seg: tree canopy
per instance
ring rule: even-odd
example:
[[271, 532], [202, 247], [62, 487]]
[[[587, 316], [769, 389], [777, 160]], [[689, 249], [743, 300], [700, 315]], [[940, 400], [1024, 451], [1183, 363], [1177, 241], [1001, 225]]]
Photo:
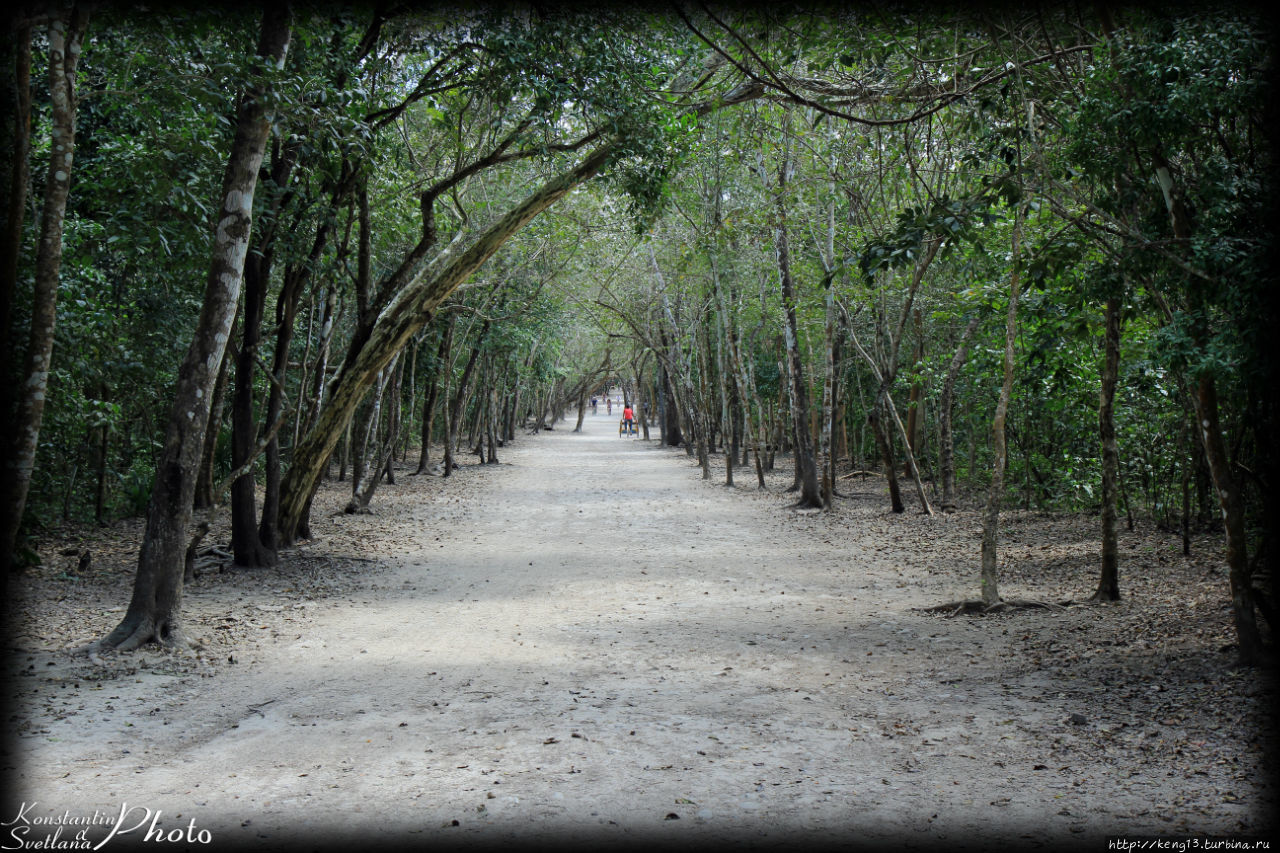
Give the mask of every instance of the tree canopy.
[[[393, 455], [442, 445], [446, 477], [463, 441], [489, 462], [523, 427], [547, 427], [602, 387], [621, 386], [667, 443], [684, 446], [705, 472], [754, 466], [757, 482], [783, 456], [796, 466], [795, 506], [831, 507], [840, 470], [882, 469], [894, 511], [951, 509], [959, 499], [985, 503], [994, 526], [1002, 503], [1050, 511], [1101, 512], [1108, 595], [1120, 595], [1105, 543], [1118, 512], [1178, 529], [1222, 532], [1242, 659], [1261, 654], [1255, 610], [1270, 620], [1268, 577], [1276, 555], [1273, 248], [1272, 31], [1247, 7], [917, 9], [912, 7], [739, 10], [680, 3], [665, 8], [294, 4], [287, 8], [287, 51], [266, 49], [270, 19], [240, 7], [71, 6], [10, 12], [3, 312], [8, 569], [40, 559], [23, 537], [48, 525], [149, 513], [149, 540], [164, 518], [185, 537], [192, 510], [233, 504], [237, 560], [266, 565], [307, 533], [312, 498], [322, 477], [352, 476], [352, 512], [368, 507]], [[191, 498], [162, 506], [166, 431], [192, 407], [169, 409], [184, 381], [209, 414], [192, 417]], [[246, 244], [209, 273], [231, 194], [246, 204]], [[173, 577], [180, 608], [181, 552], [177, 540], [162, 556], [141, 556], [138, 576]], [[224, 330], [204, 321], [216, 277], [229, 275]], [[259, 119], [265, 132], [258, 161], [236, 161], [243, 132]], [[252, 163], [247, 190], [228, 184], [236, 162]], [[1001, 601], [983, 580], [985, 606]]]

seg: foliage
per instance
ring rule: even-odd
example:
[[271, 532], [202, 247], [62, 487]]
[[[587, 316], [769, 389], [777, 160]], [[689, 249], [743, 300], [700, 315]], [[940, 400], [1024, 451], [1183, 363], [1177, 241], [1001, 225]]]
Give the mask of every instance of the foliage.
[[[359, 344], [357, 214], [349, 185], [362, 176], [370, 197], [372, 293], [418, 274], [507, 214], [535, 187], [607, 144], [612, 154], [601, 178], [583, 185], [524, 227], [442, 306], [417, 339], [417, 373], [456, 381], [480, 323], [490, 317], [492, 330], [481, 344], [487, 379], [510, 402], [571, 386], [609, 358], [620, 376], [652, 357], [645, 370], [687, 370], [685, 407], [721, 437], [752, 428], [787, 445], [777, 276], [777, 172], [789, 168], [785, 197], [801, 350], [813, 415], [820, 418], [828, 347], [847, 439], [845, 461], [867, 464], [878, 456], [865, 425], [876, 381], [852, 336], [881, 356], [906, 306], [906, 284], [932, 244], [942, 248], [926, 270], [900, 340], [891, 398], [902, 413], [916, 409], [923, 437], [917, 452], [928, 477], [937, 477], [940, 390], [961, 333], [971, 316], [981, 320], [956, 383], [955, 438], [962, 484], [985, 480], [993, 389], [999, 384], [1010, 259], [1010, 210], [1021, 204], [1028, 221], [1021, 269], [1024, 305], [1018, 340], [1009, 495], [1040, 509], [1093, 510], [1100, 498], [1096, 432], [1101, 302], [1122, 299], [1126, 326], [1117, 414], [1126, 499], [1138, 511], [1170, 522], [1183, 475], [1202, 479], [1194, 444], [1181, 436], [1186, 380], [1207, 370], [1223, 378], [1225, 419], [1243, 466], [1264, 450], [1262, 427], [1247, 417], [1269, 365], [1273, 168], [1265, 126], [1271, 53], [1264, 29], [1241, 12], [1163, 14], [1129, 9], [1113, 34], [1101, 22], [1047, 13], [1042, 24], [953, 13], [728, 11], [688, 19], [634, 9], [479, 8], [395, 14], [383, 22], [367, 54], [356, 54], [371, 21], [367, 9], [301, 9], [288, 65], [274, 77], [272, 151], [255, 201], [258, 233], [275, 228], [267, 326], [287, 272], [309, 271], [285, 360], [285, 460], [302, 430], [316, 379], [320, 307], [329, 295], [336, 307], [329, 371]], [[76, 172], [69, 210], [49, 404], [29, 514], [45, 520], [94, 512], [91, 490], [76, 487], [101, 471], [111, 516], [145, 506], [161, 420], [198, 309], [236, 94], [244, 80], [256, 23], [252, 16], [189, 8], [146, 16], [105, 8], [92, 29], [82, 68]], [[36, 224], [29, 217], [18, 288], [16, 332], [23, 324]], [[32, 163], [48, 157], [47, 108], [36, 84]], [[446, 320], [456, 320], [452, 368], [434, 362]], [[715, 109], [716, 99], [756, 83], [752, 104]], [[1169, 203], [1188, 210], [1192, 231], [1174, 234]], [[281, 157], [297, 163], [286, 183], [265, 174]], [[703, 68], [697, 91], [676, 90], [672, 82]], [[260, 410], [272, 384], [259, 370], [254, 397]], [[269, 333], [257, 353], [270, 365], [277, 341]], [[406, 396], [408, 428], [420, 417], [420, 404]], [[215, 459], [228, 470], [225, 424]]]

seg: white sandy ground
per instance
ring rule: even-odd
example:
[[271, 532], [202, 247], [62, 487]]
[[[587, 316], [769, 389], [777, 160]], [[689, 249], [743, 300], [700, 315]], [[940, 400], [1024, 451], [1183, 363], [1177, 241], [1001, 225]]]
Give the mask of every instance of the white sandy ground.
[[[208, 626], [233, 611], [259, 633], [223, 660], [194, 668], [150, 664], [105, 678], [84, 660], [29, 638], [17, 656], [17, 773], [0, 824], [62, 818], [64, 841], [80, 828], [65, 819], [138, 807], [126, 825], [159, 811], [158, 828], [177, 837], [207, 831], [211, 844], [149, 843], [145, 849], [363, 849], [652, 843], [811, 847], [824, 843], [893, 849], [1108, 849], [1107, 837], [1186, 839], [1269, 837], [1274, 791], [1264, 773], [1263, 734], [1215, 739], [1212, 720], [1180, 741], [1106, 687], [1036, 665], [1042, 653], [1024, 642], [1036, 631], [1065, 643], [1133, 605], [949, 619], [913, 611], [976, 592], [977, 516], [888, 516], [879, 489], [844, 501], [833, 515], [788, 512], [779, 488], [757, 494], [752, 471], [739, 469], [736, 490], [703, 479], [682, 451], [624, 439], [602, 409], [579, 435], [568, 424], [501, 449], [498, 466], [467, 465], [450, 479], [405, 476], [377, 494], [373, 516], [321, 517], [340, 506], [340, 491], [316, 499], [317, 538], [296, 552], [316, 556], [326, 547], [325, 529], [352, 533], [371, 559], [352, 594], [308, 601], [307, 589], [283, 588], [250, 602], [234, 585], [188, 589], [188, 608]], [[1255, 724], [1272, 716], [1249, 673], [1228, 672], [1215, 682], [1180, 685], [1188, 707], [1225, 702]], [[20, 837], [29, 843], [49, 835], [54, 824], [34, 824]], [[1133, 689], [1163, 690], [1158, 662], [1150, 679]], [[0, 848], [14, 850], [13, 825], [0, 827]], [[140, 843], [145, 826], [103, 848]], [[1085, 563], [1077, 598], [1087, 597], [1092, 567]], [[402, 536], [388, 545], [379, 537], [390, 523]], [[120, 616], [118, 606], [98, 623], [108, 629]], [[1009, 595], [1036, 593], [1011, 582]]]

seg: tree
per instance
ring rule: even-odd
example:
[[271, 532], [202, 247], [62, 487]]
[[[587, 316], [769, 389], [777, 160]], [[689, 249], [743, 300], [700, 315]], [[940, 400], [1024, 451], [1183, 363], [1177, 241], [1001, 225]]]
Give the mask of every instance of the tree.
[[131, 602], [121, 623], [100, 644], [128, 651], [150, 641], [177, 647], [189, 642], [181, 627], [181, 605], [187, 530], [213, 390], [235, 314], [251, 232], [253, 198], [270, 125], [268, 67], [282, 68], [291, 36], [291, 13], [287, 5], [276, 5], [264, 12], [256, 54], [260, 60], [255, 77], [240, 99], [236, 117], [236, 135], [227, 162], [204, 301], [194, 337], [181, 368], [150, 503]]
[[1114, 419], [1114, 401], [1119, 369], [1121, 329], [1121, 306], [1119, 297], [1112, 297], [1105, 302], [1105, 352], [1098, 412], [1102, 464], [1101, 561], [1099, 583], [1092, 599], [1100, 601], [1119, 601], [1117, 522], [1119, 460]]
[[[1260, 75], [1267, 49], [1258, 23], [1230, 11], [1206, 18], [1196, 15], [1142, 16], [1122, 30], [1104, 13], [1106, 41], [1099, 70], [1087, 79], [1079, 106], [1068, 124], [1072, 185], [1053, 181], [1061, 213], [1106, 250], [1151, 296], [1166, 324], [1162, 334], [1165, 359], [1183, 375], [1224, 524], [1233, 615], [1242, 663], [1257, 663], [1262, 652], [1248, 552], [1246, 485], [1238, 476], [1226, 450], [1219, 384], [1230, 379], [1228, 364], [1259, 378], [1265, 374], [1262, 320], [1272, 316], [1274, 274], [1262, 267], [1273, 236], [1259, 227], [1271, 209], [1273, 194], [1269, 153], [1255, 133], [1265, 110], [1266, 84]], [[1269, 489], [1263, 488], [1261, 501], [1274, 501]], [[1260, 448], [1271, 443], [1270, 436], [1256, 441]]]
[[969, 341], [979, 325], [981, 318], [976, 315], [970, 319], [963, 332], [948, 367], [942, 390], [940, 406], [940, 438], [939, 465], [942, 482], [941, 510], [946, 513], [956, 510], [954, 445], [952, 423], [952, 414], [954, 390], [959, 373], [967, 356]]
[[981, 569], [980, 580], [981, 600], [988, 608], [1000, 602], [998, 586], [997, 545], [1000, 508], [1003, 499], [1005, 470], [1007, 463], [1006, 423], [1014, 376], [1019, 297], [1022, 287], [1020, 273], [1020, 240], [1022, 228], [1022, 205], [1016, 207], [1012, 235], [1009, 295], [1006, 324], [1003, 366], [1003, 376], [999, 398], [992, 421], [992, 439], [995, 455], [987, 497], [982, 516]]
[[792, 276], [785, 196], [787, 181], [793, 166], [788, 154], [784, 153], [780, 159], [774, 191], [775, 221], [775, 242], [779, 286], [782, 298], [786, 369], [795, 445], [795, 461], [800, 488], [800, 494], [793, 507], [798, 509], [821, 508], [823, 504], [808, 421], [809, 410], [808, 391], [799, 349], [799, 335], [796, 317], [796, 294]]
[[[1264, 354], [1269, 311], [1266, 214], [1273, 181], [1263, 125], [1264, 32], [1239, 12], [1192, 17], [1137, 11], [1107, 38], [1078, 10], [1019, 16], [955, 13], [929, 19], [890, 9], [870, 16], [692, 9], [666, 18], [621, 9], [568, 14], [482, 9], [414, 17], [381, 7], [299, 20], [285, 69], [269, 74], [273, 120], [255, 184], [236, 333], [218, 346], [229, 290], [209, 297], [208, 209], [227, 170], [238, 92], [263, 85], [262, 69], [247, 78], [255, 28], [203, 10], [146, 20], [103, 8], [80, 64], [74, 187], [67, 197], [52, 349], [26, 522], [142, 511], [154, 500], [176, 506], [190, 460], [164, 439], [163, 388], [199, 389], [211, 410], [197, 457], [204, 506], [233, 481], [237, 555], [264, 565], [305, 532], [313, 494], [340, 446], [343, 476], [356, 459], [355, 508], [363, 508], [411, 437], [421, 436], [420, 471], [434, 439], [493, 461], [522, 418], [551, 427], [605, 375], [662, 417], [664, 441], [682, 444], [707, 477], [719, 451], [730, 484], [752, 451], [761, 487], [776, 453], [796, 453], [796, 486], [803, 504], [838, 507], [836, 459], [883, 459], [892, 490], [908, 475], [925, 510], [935, 446], [944, 511], [985, 474], [989, 513], [1021, 494], [1025, 508], [1102, 511], [1102, 597], [1113, 584], [1117, 506], [1173, 530], [1181, 497], [1184, 531], [1225, 520], [1241, 648], [1253, 648], [1250, 615], [1269, 606], [1252, 574], [1274, 558], [1273, 362]], [[35, 298], [39, 194], [24, 206], [23, 168], [43, 164], [53, 108], [40, 81], [14, 91], [0, 306], [0, 330], [24, 344], [48, 309]], [[14, 84], [47, 43], [19, 29], [4, 62]], [[140, 594], [125, 645], [146, 641], [147, 620], [177, 626]], [[213, 335], [197, 377], [174, 345]], [[186, 536], [181, 516], [169, 517], [171, 544], [146, 543], [148, 568]], [[18, 392], [26, 380], [15, 346], [0, 389]], [[137, 586], [172, 605], [175, 585], [139, 575]], [[233, 429], [221, 425], [235, 372]], [[1109, 329], [1124, 314], [1124, 360]], [[266, 486], [256, 530], [252, 500]]]
[[[88, 8], [82, 4], [73, 4], [66, 16], [54, 16], [48, 24], [49, 88], [52, 110], [50, 156], [43, 201], [30, 326], [22, 372], [23, 380], [11, 426], [2, 437], [7, 439], [0, 510], [0, 570], [6, 578], [14, 564], [18, 535], [26, 504], [44, 411], [53, 348], [60, 266], [62, 261], [64, 221], [75, 151], [76, 117], [76, 73], [84, 33], [88, 20]], [[25, 190], [16, 184], [23, 176], [20, 171], [11, 177], [9, 218], [11, 227], [21, 227], [14, 205]], [[7, 336], [12, 286], [5, 264], [3, 331]], [[18, 82], [23, 76], [22, 64], [26, 46], [18, 45]], [[14, 133], [21, 146], [24, 136], [20, 128]], [[14, 156], [26, 154], [20, 149]]]

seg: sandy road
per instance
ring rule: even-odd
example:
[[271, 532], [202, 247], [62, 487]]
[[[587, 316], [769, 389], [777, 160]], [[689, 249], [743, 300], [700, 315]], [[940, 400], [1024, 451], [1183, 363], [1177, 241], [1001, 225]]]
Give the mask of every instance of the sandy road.
[[[207, 830], [214, 850], [421, 842], [427, 847], [572, 841], [773, 844], [851, 842], [942, 849], [1105, 845], [1109, 833], [1168, 832], [1170, 823], [1152, 803], [1172, 802], [1175, 782], [1138, 774], [1078, 738], [1067, 718], [1097, 711], [1012, 658], [998, 629], [913, 614], [910, 608], [962, 595], [968, 583], [956, 571], [921, 571], [930, 550], [905, 521], [899, 549], [885, 548], [879, 508], [849, 509], [836, 538], [824, 521], [780, 511], [778, 495], [706, 484], [682, 453], [619, 438], [603, 409], [579, 436], [562, 428], [502, 449], [502, 465], [466, 467], [452, 485], [397, 504], [400, 522], [415, 529], [416, 546], [390, 558], [351, 599], [308, 608], [305, 622], [269, 646], [256, 662], [206, 678], [149, 676], [87, 692], [83, 714], [49, 722], [48, 737], [25, 739], [21, 800], [38, 803], [27, 815], [118, 814], [122, 803], [160, 813], [160, 827]], [[1079, 746], [1069, 766], [1061, 761], [1062, 744]], [[1225, 810], [1216, 829], [1230, 832], [1233, 812]], [[911, 566], [902, 549], [925, 555]]]

